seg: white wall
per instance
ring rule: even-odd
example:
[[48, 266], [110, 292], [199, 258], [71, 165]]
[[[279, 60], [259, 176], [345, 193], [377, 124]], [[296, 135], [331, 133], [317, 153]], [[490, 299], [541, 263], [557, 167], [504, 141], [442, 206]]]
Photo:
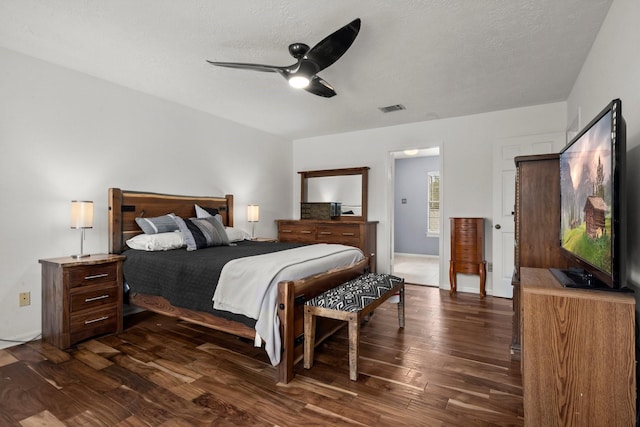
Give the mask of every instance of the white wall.
[[[441, 171], [441, 190], [443, 194], [442, 216], [443, 220], [440, 281], [441, 287], [448, 288], [448, 268], [442, 268], [448, 262], [450, 250], [449, 239], [450, 234], [448, 218], [454, 216], [471, 216], [492, 217], [492, 179], [493, 145], [503, 138], [564, 131], [566, 126], [566, 103], [555, 103], [546, 105], [433, 121], [297, 140], [293, 144], [293, 177], [294, 187], [292, 202], [295, 217], [299, 219], [299, 207], [300, 181], [296, 171], [360, 166], [369, 166], [369, 219], [379, 221], [377, 244], [378, 248], [377, 271], [388, 272], [390, 267], [391, 246], [390, 169], [390, 152], [413, 148], [424, 148], [440, 145], [443, 164]], [[485, 257], [490, 261], [492, 248], [491, 229], [491, 220], [486, 229]], [[478, 289], [477, 278], [460, 277], [458, 281], [461, 291], [470, 281], [474, 284], [469, 289]], [[492, 294], [491, 274], [487, 276], [487, 293]]]
[[640, 39], [640, 27], [637, 22], [640, 15], [640, 2], [636, 0], [614, 0], [602, 27], [568, 99], [567, 106], [567, 116], [570, 120], [580, 114], [582, 126], [586, 125], [592, 118], [614, 98], [620, 98], [622, 102], [622, 112], [627, 124], [627, 228], [629, 275], [630, 285], [636, 289], [636, 299], [640, 298], [640, 221], [640, 199], [638, 192], [640, 181], [640, 57], [637, 52]]
[[[86, 234], [85, 253], [107, 252], [107, 191], [108, 187], [192, 195], [214, 195], [235, 194], [235, 225], [250, 231], [246, 218], [246, 205], [253, 202], [260, 205], [261, 220], [256, 226], [256, 235], [272, 237], [276, 235], [274, 219], [291, 216], [291, 142], [241, 125], [146, 95], [0, 48], [0, 237], [0, 338], [25, 339], [39, 335], [41, 328], [41, 284], [39, 259], [69, 255], [79, 252], [80, 230], [70, 230], [70, 200], [75, 199], [93, 200], [95, 204], [95, 225]], [[31, 291], [32, 304], [27, 307], [18, 307], [18, 292]], [[0, 347], [11, 345], [0, 341]]]
[[394, 253], [420, 254], [425, 255], [439, 256], [440, 240], [439, 236], [428, 235], [427, 229], [428, 205], [428, 173], [433, 172], [439, 172], [440, 166], [440, 156], [425, 156], [423, 157], [395, 158], [395, 179], [393, 204], [394, 208]]

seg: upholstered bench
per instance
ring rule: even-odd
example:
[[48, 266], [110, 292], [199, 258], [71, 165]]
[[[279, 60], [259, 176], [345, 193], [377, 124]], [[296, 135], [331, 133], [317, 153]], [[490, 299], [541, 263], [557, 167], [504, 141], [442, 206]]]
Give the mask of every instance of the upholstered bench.
[[404, 329], [404, 279], [387, 274], [381, 274], [369, 273], [335, 287], [305, 302], [304, 313], [304, 367], [309, 370], [313, 364], [315, 342], [316, 316], [348, 321], [349, 349], [349, 375], [351, 380], [356, 381], [358, 374], [357, 366], [358, 362], [360, 327], [362, 320], [381, 304], [394, 294], [399, 293], [398, 314], [399, 327]]

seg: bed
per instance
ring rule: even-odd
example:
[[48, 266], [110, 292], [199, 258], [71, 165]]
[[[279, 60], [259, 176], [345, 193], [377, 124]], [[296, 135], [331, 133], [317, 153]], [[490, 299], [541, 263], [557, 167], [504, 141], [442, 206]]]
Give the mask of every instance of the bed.
[[[135, 218], [160, 216], [171, 213], [183, 218], [195, 217], [195, 204], [204, 208], [217, 210], [224, 225], [233, 228], [233, 195], [221, 197], [196, 197], [121, 190], [117, 188], [110, 188], [108, 196], [109, 208], [109, 253], [126, 253], [126, 241], [142, 232]], [[274, 309], [279, 320], [279, 347], [281, 354], [277, 369], [277, 381], [287, 383], [293, 378], [295, 364], [301, 360], [303, 355], [303, 309], [304, 301], [340, 284], [365, 273], [369, 260], [365, 258], [348, 266], [337, 268], [329, 268], [321, 273], [295, 280], [280, 279], [277, 284]], [[256, 331], [249, 321], [235, 316], [222, 316], [196, 306], [187, 308], [182, 304], [172, 304], [169, 299], [154, 292], [145, 293], [133, 290], [129, 294], [129, 303], [142, 308], [252, 340], [256, 338]], [[343, 325], [338, 322], [327, 322], [318, 326], [316, 345]], [[271, 243], [247, 242], [233, 249], [243, 252], [246, 246]], [[139, 251], [129, 251], [131, 264], [136, 256]]]

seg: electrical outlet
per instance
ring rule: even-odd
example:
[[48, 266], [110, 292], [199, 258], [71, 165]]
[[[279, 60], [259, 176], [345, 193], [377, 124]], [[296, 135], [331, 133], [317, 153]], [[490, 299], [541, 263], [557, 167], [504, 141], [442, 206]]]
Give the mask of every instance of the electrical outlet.
[[21, 292], [19, 295], [19, 306], [29, 306], [30, 304], [30, 292]]
[[493, 270], [493, 264], [492, 262], [488, 262], [487, 265], [487, 270], [488, 272], [492, 272]]

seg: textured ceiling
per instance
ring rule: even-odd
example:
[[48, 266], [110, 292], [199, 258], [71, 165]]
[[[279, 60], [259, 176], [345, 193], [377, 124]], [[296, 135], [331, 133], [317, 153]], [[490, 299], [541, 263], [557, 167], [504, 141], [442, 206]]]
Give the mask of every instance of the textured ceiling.
[[[320, 2], [274, 0], [0, 0], [0, 46], [269, 132], [293, 139], [562, 101], [566, 99], [613, 0], [324, 0]], [[204, 60], [288, 65], [294, 62], [286, 48], [295, 41], [312, 45], [358, 16], [362, 19], [361, 31], [351, 48], [339, 61], [319, 74], [336, 88], [337, 96], [325, 99], [292, 88], [277, 74], [213, 67]], [[379, 112], [378, 107], [402, 103], [407, 110], [386, 114]]]

